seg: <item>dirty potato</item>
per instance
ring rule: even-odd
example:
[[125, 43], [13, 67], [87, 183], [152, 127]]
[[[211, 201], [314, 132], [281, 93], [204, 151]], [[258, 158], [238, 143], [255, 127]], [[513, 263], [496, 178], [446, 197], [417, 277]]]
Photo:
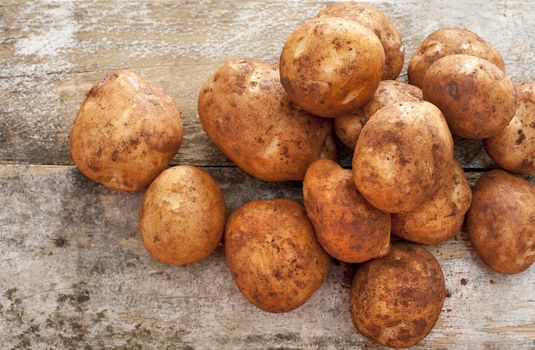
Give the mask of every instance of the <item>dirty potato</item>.
[[349, 263], [358, 263], [385, 255], [388, 251], [390, 246], [390, 215], [380, 211], [367, 202], [358, 191], [353, 181], [352, 171], [341, 168], [336, 162], [329, 160], [318, 160], [311, 165], [307, 171], [303, 185], [304, 202], [308, 215], [313, 223], [318, 240], [324, 249], [332, 256], [339, 260]]
[[392, 213], [409, 212], [419, 207], [429, 200], [438, 189], [447, 168], [453, 158], [453, 141], [443, 115], [433, 104], [423, 102], [403, 102], [384, 107], [372, 116], [364, 127], [358, 140], [353, 158], [353, 177], [359, 191], [373, 206], [383, 211]]
[[159, 175], [149, 187], [145, 194], [140, 208], [139, 221], [139, 226], [142, 239], [146, 248], [152, 256], [163, 263], [177, 265], [186, 265], [200, 260], [212, 253], [220, 241], [224, 230], [226, 210], [223, 196], [217, 184], [210, 175], [198, 168], [192, 166], [180, 165], [166, 170]]
[[122, 191], [138, 191], [149, 185], [155, 177], [164, 170], [169, 162], [177, 152], [182, 141], [183, 131], [181, 115], [172, 99], [161, 90], [151, 85], [131, 71], [122, 70], [112, 72], [91, 88], [81, 106], [70, 133], [70, 151], [73, 161], [85, 176], [111, 189]]
[[535, 187], [526, 180], [512, 175], [502, 170], [493, 170], [481, 176], [474, 189], [472, 205], [467, 215], [467, 230], [474, 249], [485, 264], [495, 271], [506, 274], [514, 274], [526, 270], [535, 260]]
[[302, 205], [294, 201], [286, 199], [277, 199], [273, 200], [260, 200], [248, 202], [234, 211], [230, 217], [225, 232], [225, 248], [228, 266], [239, 289], [250, 302], [262, 310], [270, 312], [288, 312], [304, 304], [315, 290], [319, 288], [327, 277], [329, 266], [329, 258], [316, 240], [312, 226]]
[[358, 331], [368, 338], [381, 345], [397, 348], [403, 348], [412, 346], [418, 343], [430, 333], [439, 318], [446, 294], [444, 277], [438, 261], [423, 247], [407, 244], [394, 244], [386, 256], [366, 262], [359, 267], [354, 278], [350, 295], [350, 310], [353, 323]]
[[249, 174], [266, 181], [279, 181], [302, 180], [309, 165], [317, 159], [326, 158], [335, 158], [336, 150], [332, 135], [332, 121], [310, 115], [297, 107], [290, 101], [281, 86], [277, 65], [246, 59], [233, 59], [221, 66], [202, 88], [198, 102], [199, 117], [203, 127], [211, 139], [232, 161]]
[[383, 48], [377, 36], [370, 30], [357, 22], [335, 17], [322, 17], [306, 21], [299, 26], [290, 36], [285, 43], [280, 59], [280, 71], [281, 83], [292, 101], [305, 110], [315, 115], [323, 117], [332, 118], [351, 113], [363, 105], [370, 99], [377, 88], [383, 74], [385, 56]]
[[385, 54], [385, 67], [382, 78], [386, 80], [392, 79], [396, 79], [399, 75], [403, 66], [405, 53], [401, 37], [392, 21], [380, 10], [376, 7], [370, 4], [354, 2], [331, 3], [321, 10], [316, 17], [338, 17], [355, 21], [373, 31], [379, 39], [383, 47]]

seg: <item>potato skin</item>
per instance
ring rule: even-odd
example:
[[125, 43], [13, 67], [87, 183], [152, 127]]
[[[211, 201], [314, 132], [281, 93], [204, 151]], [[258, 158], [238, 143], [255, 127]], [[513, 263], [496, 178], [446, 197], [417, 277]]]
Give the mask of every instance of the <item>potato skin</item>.
[[127, 70], [113, 71], [91, 88], [81, 106], [73, 125], [70, 136], [70, 151], [73, 161], [85, 176], [111, 189], [121, 191], [138, 191], [149, 185], [166, 167], [169, 162], [177, 152], [182, 142], [183, 128], [180, 112], [172, 99], [161, 90], [148, 83], [135, 73]]
[[228, 266], [239, 289], [250, 302], [262, 310], [275, 313], [291, 311], [305, 303], [315, 290], [319, 288], [327, 277], [330, 262], [328, 257], [316, 240], [312, 226], [302, 205], [289, 199], [275, 199], [273, 200], [258, 200], [249, 202], [236, 209], [229, 218], [225, 233], [225, 248]]
[[429, 200], [439, 187], [444, 173], [453, 158], [453, 141], [442, 113], [433, 104], [423, 102], [403, 102], [384, 107], [373, 116], [364, 127], [358, 140], [353, 159], [353, 176], [359, 192], [375, 207], [383, 211], [392, 213], [409, 212], [419, 207]]
[[519, 105], [513, 118], [507, 126], [495, 135], [484, 140], [485, 149], [491, 158], [499, 165], [503, 168], [513, 172], [528, 175], [535, 176], [535, 82], [518, 85], [516, 89], [519, 97]]
[[380, 211], [367, 202], [363, 196], [359, 193], [353, 181], [352, 172], [342, 168], [335, 162], [331, 160], [318, 160], [311, 165], [307, 171], [303, 185], [304, 204], [308, 215], [313, 223], [318, 240], [324, 249], [332, 256], [339, 260], [349, 263], [358, 263], [383, 256], [390, 250], [390, 215]]
[[357, 330], [366, 337], [381, 345], [397, 348], [409, 347], [418, 343], [430, 333], [439, 318], [446, 294], [444, 278], [441, 268], [438, 262], [425, 248], [410, 244], [394, 244], [387, 256], [366, 262], [359, 267], [354, 278], [350, 295], [350, 309], [352, 321]]
[[441, 109], [445, 116], [452, 132], [462, 137], [473, 139], [483, 139], [499, 133], [511, 120], [515, 113], [517, 105], [517, 97], [514, 85], [511, 81], [497, 66], [486, 60], [474, 56], [464, 55], [451, 55], [440, 59], [429, 68], [425, 77], [422, 89], [425, 100], [431, 102]]
[[226, 215], [226, 208], [223, 195], [218, 185], [210, 175], [197, 167], [182, 165], [167, 169], [158, 176], [146, 191], [140, 208], [139, 219], [139, 226], [142, 239], [146, 248], [152, 256], [163, 263], [177, 265], [184, 265], [199, 261], [212, 253], [220, 241], [224, 230]]
[[398, 236], [410, 241], [421, 244], [431, 245], [440, 243], [451, 238], [460, 230], [466, 214], [471, 204], [471, 189], [465, 176], [462, 168], [456, 160], [452, 160], [449, 172], [447, 172], [440, 187], [433, 196], [432, 199], [413, 211], [406, 213], [392, 215], [392, 232]]
[[448, 28], [438, 30], [427, 36], [415, 52], [408, 65], [408, 74], [410, 83], [415, 86], [422, 87], [425, 75], [430, 66], [435, 62], [445, 56], [459, 54], [464, 54], [478, 57], [489, 61], [505, 72], [505, 66], [504, 61], [499, 52], [491, 45], [476, 34], [466, 29], [456, 28]]
[[305, 110], [315, 115], [328, 118], [333, 118], [351, 113], [363, 105], [370, 99], [377, 88], [383, 74], [384, 64], [384, 50], [377, 36], [370, 30], [356, 22], [335, 17], [322, 17], [303, 22], [290, 36], [285, 44], [280, 57], [280, 76], [282, 85], [292, 101]]
[[297, 107], [289, 100], [280, 83], [277, 65], [248, 59], [233, 59], [221, 66], [202, 88], [198, 102], [199, 117], [203, 127], [211, 139], [232, 161], [249, 174], [266, 181], [279, 181], [302, 180], [309, 165], [317, 159], [326, 158], [336, 158], [336, 148], [332, 136], [332, 121], [310, 115]]
[[535, 187], [527, 181], [501, 170], [493, 170], [479, 177], [474, 190], [472, 205], [467, 215], [467, 230], [474, 249], [485, 264], [495, 271], [505, 274], [515, 274], [526, 270], [535, 260]]
[[354, 150], [357, 142], [358, 137], [368, 119], [380, 109], [388, 105], [399, 102], [412, 101], [423, 101], [422, 91], [418, 87], [392, 80], [385, 80], [380, 82], [378, 88], [374, 94], [372, 99], [354, 113], [346, 116], [339, 117], [335, 119], [335, 132], [338, 137], [349, 149]]

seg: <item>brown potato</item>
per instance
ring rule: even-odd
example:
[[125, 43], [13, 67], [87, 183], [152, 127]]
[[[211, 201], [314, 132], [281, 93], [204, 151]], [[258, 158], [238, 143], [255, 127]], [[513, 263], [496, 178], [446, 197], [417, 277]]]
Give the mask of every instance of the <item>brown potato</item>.
[[399, 102], [414, 101], [422, 101], [423, 97], [422, 92], [418, 87], [392, 80], [381, 81], [371, 100], [354, 113], [346, 116], [339, 117], [335, 119], [335, 130], [338, 137], [349, 149], [354, 150], [357, 142], [358, 137], [367, 120], [380, 109], [388, 105]]
[[491, 158], [500, 166], [510, 171], [522, 174], [535, 176], [535, 83], [525, 83], [518, 86], [517, 90], [519, 97], [519, 105], [513, 118], [507, 126], [495, 135], [484, 140], [485, 149]]
[[368, 338], [381, 345], [397, 348], [409, 347], [418, 343], [430, 333], [439, 318], [446, 294], [444, 277], [439, 263], [424, 247], [408, 244], [396, 244], [391, 247], [390, 252], [384, 257], [366, 262], [358, 268], [352, 286], [350, 297], [350, 309], [352, 321], [358, 331]]
[[112, 72], [91, 88], [81, 106], [71, 131], [70, 140], [70, 151], [73, 161], [85, 176], [111, 189], [122, 191], [138, 191], [149, 185], [166, 167], [178, 150], [182, 141], [183, 129], [180, 112], [171, 98], [159, 89], [151, 85], [131, 71], [121, 70]]
[[367, 202], [357, 189], [353, 181], [352, 172], [342, 168], [335, 162], [331, 160], [318, 160], [311, 165], [307, 171], [303, 185], [304, 202], [308, 215], [313, 223], [318, 240], [322, 246], [331, 256], [348, 263], [358, 263], [385, 255], [390, 249], [390, 215], [380, 211]]
[[513, 83], [498, 67], [486, 60], [474, 56], [464, 55], [451, 55], [438, 60], [429, 68], [425, 77], [422, 89], [425, 100], [431, 102], [441, 109], [445, 116], [452, 132], [462, 137], [473, 139], [483, 139], [497, 134], [510, 122], [516, 112], [516, 92]]
[[465, 215], [469, 208], [471, 203], [471, 190], [465, 176], [462, 168], [456, 160], [452, 160], [452, 164], [438, 191], [433, 195], [432, 199], [415, 210], [408, 213], [396, 214], [392, 215], [392, 233], [405, 239], [413, 242], [428, 245], [437, 244], [452, 238], [461, 228]]
[[377, 36], [370, 30], [356, 22], [334, 17], [322, 17], [303, 22], [290, 36], [285, 43], [280, 59], [280, 71], [281, 83], [292, 101], [305, 110], [315, 115], [323, 117], [332, 118], [351, 113], [363, 105], [370, 99], [377, 88], [383, 74], [385, 56], [383, 48]]
[[419, 207], [429, 200], [438, 189], [446, 169], [453, 158], [453, 141], [442, 113], [432, 104], [425, 102], [403, 102], [384, 107], [373, 116], [364, 127], [358, 140], [353, 159], [353, 177], [359, 191], [373, 206], [383, 211], [392, 213], [409, 212]]
[[217, 184], [210, 175], [198, 168], [192, 166], [181, 165], [166, 170], [159, 175], [149, 187], [145, 194], [140, 208], [139, 221], [139, 228], [144, 245], [152, 256], [163, 263], [177, 265], [185, 265], [201, 260], [212, 253], [220, 241], [224, 230], [226, 210], [223, 196]]
[[373, 31], [379, 39], [383, 47], [385, 54], [385, 67], [382, 79], [387, 80], [392, 79], [396, 79], [399, 75], [403, 67], [405, 53], [400, 34], [391, 20], [380, 10], [376, 7], [370, 4], [354, 2], [343, 2], [339, 3], [333, 3], [328, 5], [319, 12], [316, 17], [338, 17], [350, 20], [355, 21]]
[[485, 264], [495, 271], [506, 274], [514, 274], [526, 270], [535, 260], [535, 187], [527, 181], [501, 170], [493, 170], [481, 176], [474, 189], [472, 205], [467, 215], [467, 230], [474, 249]]
[[336, 149], [332, 136], [332, 122], [306, 113], [291, 103], [281, 86], [277, 65], [246, 59], [233, 59], [221, 66], [202, 88], [198, 103], [199, 117], [203, 127], [213, 141], [232, 161], [249, 174], [266, 181], [302, 180], [309, 165], [316, 160], [322, 158], [336, 158]]
[[502, 57], [496, 49], [476, 34], [466, 29], [456, 28], [451, 28], [447, 29], [440, 29], [427, 36], [415, 52], [408, 65], [408, 74], [410, 83], [415, 86], [422, 87], [425, 75], [429, 67], [435, 62], [441, 58], [449, 55], [460, 54], [472, 55], [489, 61], [497, 66], [503, 71], [505, 71], [505, 65]]
[[302, 205], [289, 199], [276, 199], [274, 200], [260, 200], [248, 202], [234, 211], [230, 217], [225, 232], [225, 248], [228, 266], [239, 289], [250, 302], [262, 310], [270, 312], [288, 312], [304, 304], [326, 279], [329, 268], [329, 258], [316, 240], [312, 226]]

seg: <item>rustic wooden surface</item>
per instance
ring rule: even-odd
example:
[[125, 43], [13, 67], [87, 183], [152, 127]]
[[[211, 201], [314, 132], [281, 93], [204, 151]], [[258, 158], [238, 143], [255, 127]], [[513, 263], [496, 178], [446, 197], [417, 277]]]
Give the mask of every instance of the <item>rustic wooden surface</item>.
[[[198, 124], [195, 105], [199, 86], [226, 58], [244, 56], [276, 61], [285, 38], [299, 22], [315, 13], [326, 3], [322, 1], [122, 1], [116, 0], [87, 2], [3, 0], [0, 5], [0, 243], [0, 344], [5, 349], [196, 348], [360, 348], [373, 346], [355, 331], [349, 319], [347, 300], [352, 269], [344, 264], [333, 265], [328, 282], [300, 309], [282, 316], [265, 313], [248, 304], [234, 285], [227, 270], [221, 248], [207, 260], [187, 267], [168, 267], [151, 259], [139, 241], [136, 217], [141, 194], [124, 194], [110, 191], [85, 179], [72, 165], [68, 152], [68, 134], [83, 95], [100, 76], [114, 68], [131, 68], [170, 93], [184, 112], [185, 140], [174, 162], [203, 166], [222, 186], [230, 209], [250, 199], [285, 196], [300, 199], [301, 183], [274, 184], [257, 181], [234, 167], [211, 143]], [[503, 276], [490, 272], [475, 255], [462, 231], [454, 240], [430, 249], [442, 264], [451, 296], [447, 299], [438, 325], [419, 347], [450, 348], [535, 349], [535, 267], [517, 276]], [[393, 18], [403, 35], [408, 58], [425, 35], [440, 27], [464, 26], [479, 33], [502, 52], [514, 83], [535, 80], [535, 7], [530, 0], [489, 1], [387, 0], [374, 2]], [[471, 181], [493, 164], [477, 142], [457, 140], [456, 153]], [[346, 149], [340, 156], [341, 163], [349, 165], [350, 154]]]

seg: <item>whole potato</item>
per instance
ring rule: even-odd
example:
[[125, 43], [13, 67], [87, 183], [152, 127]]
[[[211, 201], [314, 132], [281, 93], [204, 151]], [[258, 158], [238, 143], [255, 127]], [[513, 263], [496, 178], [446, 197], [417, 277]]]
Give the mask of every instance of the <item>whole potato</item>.
[[149, 187], [145, 193], [140, 209], [139, 220], [139, 226], [142, 239], [146, 248], [153, 257], [166, 264], [183, 265], [189, 264], [200, 260], [212, 253], [220, 241], [224, 230], [226, 210], [223, 196], [217, 184], [210, 175], [198, 168], [192, 166], [180, 165], [166, 170], [159, 175]]
[[486, 60], [474, 56], [464, 55], [449, 55], [435, 62], [427, 71], [422, 88], [424, 99], [436, 105], [444, 114], [453, 133], [465, 138], [476, 139], [483, 139], [497, 134], [510, 122], [516, 112], [517, 100], [515, 88], [511, 81], [497, 66]]
[[338, 137], [349, 149], [354, 150], [357, 142], [358, 137], [367, 120], [380, 109], [388, 105], [399, 102], [414, 101], [422, 101], [423, 97], [422, 92], [418, 87], [392, 80], [381, 81], [371, 100], [354, 113], [346, 116], [342, 116], [335, 119], [335, 130]]
[[474, 189], [472, 205], [467, 215], [467, 230], [474, 249], [485, 264], [495, 271], [506, 274], [514, 274], [526, 270], [535, 260], [535, 187], [527, 181], [501, 170], [493, 170], [481, 176]]
[[166, 167], [178, 150], [182, 141], [183, 129], [180, 112], [171, 98], [159, 89], [151, 85], [131, 71], [119, 70], [111, 73], [91, 88], [81, 106], [73, 125], [70, 136], [70, 151], [73, 161], [85, 176], [111, 189], [122, 191], [138, 191], [149, 185]]
[[437, 192], [433, 195], [432, 199], [413, 211], [406, 213], [396, 214], [392, 215], [392, 233], [405, 239], [413, 242], [428, 245], [440, 243], [449, 239], [455, 235], [461, 228], [465, 215], [469, 208], [471, 203], [471, 190], [465, 176], [462, 168], [456, 160], [452, 160], [451, 171], [447, 174]]
[[315, 290], [319, 288], [327, 277], [329, 266], [329, 258], [316, 240], [312, 226], [302, 205], [289, 199], [276, 199], [274, 200], [260, 200], [248, 202], [237, 209], [231, 214], [225, 232], [225, 248], [228, 266], [239, 289], [250, 302], [262, 310], [270, 312], [288, 312], [304, 304]]
[[424, 248], [419, 246], [407, 244], [394, 244], [386, 256], [366, 262], [359, 267], [354, 278], [350, 295], [350, 310], [353, 323], [359, 332], [380, 345], [398, 348], [410, 347], [418, 343], [430, 333], [439, 318], [446, 294], [444, 278], [439, 262]]
[[419, 207], [429, 200], [438, 189], [447, 168], [453, 158], [453, 141], [442, 113], [433, 104], [423, 102], [403, 102], [384, 107], [372, 116], [364, 127], [358, 140], [353, 158], [353, 176], [359, 192], [375, 207], [383, 211], [392, 213], [409, 212]]
[[322, 158], [335, 158], [336, 150], [332, 135], [332, 122], [306, 113], [291, 103], [281, 86], [277, 65], [246, 59], [233, 59], [221, 66], [202, 88], [198, 103], [199, 117], [203, 127], [213, 141], [232, 161], [249, 174], [266, 181], [302, 180], [309, 165], [316, 160]]
[[357, 22], [334, 17], [322, 17], [303, 22], [290, 36], [285, 43], [280, 59], [280, 71], [281, 83], [292, 101], [305, 110], [315, 115], [331, 118], [351, 113], [366, 103], [370, 99], [377, 88], [383, 74], [385, 57], [383, 48], [378, 38], [373, 32]]
[[358, 263], [385, 255], [389, 251], [390, 243], [390, 215], [380, 211], [367, 202], [358, 191], [353, 181], [352, 172], [342, 168], [335, 162], [331, 160], [318, 160], [311, 165], [307, 171], [303, 185], [304, 204], [308, 214], [314, 226], [318, 240], [324, 249], [332, 256], [344, 262], [351, 263]]
[[408, 74], [410, 83], [422, 88], [425, 75], [429, 67], [435, 62], [441, 58], [449, 55], [460, 54], [464, 54], [478, 57], [490, 61], [505, 72], [505, 65], [502, 57], [496, 49], [476, 34], [466, 29], [456, 28], [439, 29], [428, 36], [427, 36], [415, 52], [408, 65]]
[[535, 176], [535, 83], [526, 83], [519, 85], [516, 89], [519, 96], [519, 105], [513, 118], [507, 126], [495, 135], [484, 140], [484, 145], [487, 152], [492, 159], [500, 166], [510, 171], [522, 174]]
[[391, 79], [396, 79], [399, 75], [403, 67], [405, 53], [401, 37], [392, 21], [380, 10], [376, 7], [370, 4], [354, 2], [342, 2], [340, 3], [333, 3], [328, 5], [319, 12], [316, 17], [338, 17], [355, 21], [373, 31], [379, 39], [383, 47], [385, 54], [385, 67], [382, 79], [388, 80]]

